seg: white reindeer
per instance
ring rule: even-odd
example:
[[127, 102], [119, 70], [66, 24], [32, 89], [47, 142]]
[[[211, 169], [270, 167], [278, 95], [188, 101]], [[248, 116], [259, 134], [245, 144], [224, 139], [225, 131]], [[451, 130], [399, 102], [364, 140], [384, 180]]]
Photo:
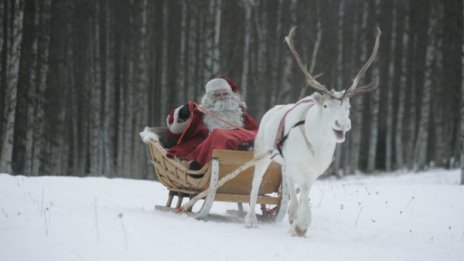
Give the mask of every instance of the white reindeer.
[[[291, 225], [290, 233], [295, 236], [305, 236], [311, 221], [311, 212], [309, 202], [309, 194], [312, 185], [318, 177], [324, 173], [332, 161], [336, 143], [342, 143], [345, 139], [345, 134], [351, 127], [349, 98], [355, 95], [372, 91], [377, 87], [377, 82], [357, 88], [360, 79], [373, 61], [377, 53], [381, 31], [377, 27], [377, 34], [374, 48], [370, 57], [366, 63], [357, 74], [350, 88], [345, 91], [330, 91], [320, 83], [307, 71], [293, 45], [292, 39], [295, 28], [292, 28], [285, 40], [305, 76], [308, 85], [314, 88], [318, 91], [294, 104], [278, 105], [269, 110], [263, 117], [255, 140], [254, 157], [272, 150], [276, 153], [256, 162], [250, 198], [250, 210], [245, 218], [246, 227], [257, 227], [255, 208], [258, 192], [262, 177], [272, 160], [278, 162], [282, 167], [288, 186], [291, 201], [288, 211], [289, 221]], [[297, 197], [297, 187], [300, 191], [299, 201]], [[280, 132], [284, 136], [279, 136]]]

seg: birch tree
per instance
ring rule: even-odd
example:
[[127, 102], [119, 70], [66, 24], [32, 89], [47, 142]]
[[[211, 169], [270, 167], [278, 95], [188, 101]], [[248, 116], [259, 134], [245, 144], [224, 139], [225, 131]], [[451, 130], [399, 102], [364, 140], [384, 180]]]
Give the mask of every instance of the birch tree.
[[[283, 64], [282, 73], [281, 78], [280, 76], [281, 82], [279, 83], [280, 93], [279, 91], [278, 96], [277, 103], [290, 103], [290, 93], [292, 88], [290, 78], [292, 73], [293, 67], [293, 62], [294, 64], [293, 58], [288, 50], [282, 53], [286, 54], [283, 59], [284, 60]], [[289, 4], [289, 25], [292, 26], [296, 23], [296, 10], [295, 12], [297, 0], [292, 0]]]
[[[99, 22], [99, 16], [101, 7], [98, 1], [95, 2], [92, 10], [93, 14], [91, 18], [90, 29], [90, 43], [88, 46], [88, 52], [90, 56], [91, 66], [87, 72], [87, 85], [90, 91], [90, 95], [89, 100], [90, 104], [89, 113], [89, 131], [90, 135], [89, 139], [90, 153], [89, 157], [90, 159], [90, 165], [89, 174], [97, 176], [102, 175], [102, 167], [101, 163], [103, 163], [101, 142], [102, 138], [102, 120], [100, 110], [100, 102], [102, 99], [102, 85], [101, 87], [102, 80], [101, 69], [102, 60], [100, 47], [101, 47], [100, 42], [104, 40], [99, 37], [101, 36]], [[92, 83], [96, 83], [96, 85], [92, 87]]]
[[3, 29], [7, 28], [8, 15], [7, 10], [7, 1], [2, 1], [0, 4], [0, 17], [2, 17], [0, 21], [0, 78], [0, 120], [2, 124], [0, 124], [0, 145], [2, 141], [3, 126], [3, 113], [5, 106], [5, 88], [3, 87], [6, 81], [5, 79], [6, 69], [6, 54], [7, 48], [5, 39], [7, 31]]
[[[40, 11], [39, 6], [36, 2], [38, 1], [33, 1], [35, 5], [34, 6], [34, 14], [32, 20], [32, 37], [31, 49], [29, 55], [31, 60], [29, 74], [29, 83], [28, 81], [29, 88], [28, 95], [28, 99], [31, 100], [37, 96], [36, 91], [36, 83], [37, 73], [36, 69], [38, 65], [38, 58], [37, 60], [38, 52], [38, 34]], [[34, 136], [35, 130], [34, 126], [35, 120], [35, 104], [29, 104], [27, 111], [27, 125], [30, 126], [26, 131], [26, 147], [25, 152], [26, 156], [24, 169], [25, 173], [34, 174], [33, 168], [34, 156], [33, 150], [35, 141]]]
[[422, 170], [426, 167], [427, 145], [429, 133], [429, 122], [431, 107], [431, 91], [433, 80], [432, 67], [435, 61], [435, 38], [433, 37], [434, 29], [437, 23], [435, 14], [427, 15], [427, 17], [430, 17], [426, 25], [428, 28], [426, 36], [427, 42], [425, 62], [424, 86], [422, 95], [420, 117], [418, 128], [417, 141], [416, 141], [414, 154], [415, 170]]
[[[351, 100], [352, 106], [352, 120], [353, 120], [351, 137], [352, 143], [351, 147], [350, 154], [351, 159], [349, 165], [349, 173], [355, 173], [359, 169], [359, 165], [361, 150], [362, 134], [363, 112], [365, 107], [364, 102], [364, 97], [359, 97]], [[367, 18], [368, 2], [360, 3], [361, 13], [359, 19], [356, 23], [358, 28], [355, 32], [354, 39], [367, 39], [365, 32], [367, 28]], [[352, 52], [356, 54], [353, 58], [354, 63], [354, 68], [356, 68], [365, 61], [367, 60], [368, 51], [365, 45], [361, 45], [358, 40], [357, 48], [358, 52]]]
[[242, 62], [241, 87], [241, 94], [243, 97], [247, 97], [248, 91], [248, 84], [250, 57], [250, 46], [251, 38], [252, 10], [255, 6], [254, 0], [242, 0], [241, 3], [245, 11], [245, 27], [243, 47]]
[[206, 62], [207, 66], [204, 75], [205, 79], [208, 79], [219, 72], [220, 68], [220, 49], [219, 43], [221, 35], [221, 12], [222, 0], [210, 0], [208, 8], [209, 12], [208, 26], [206, 27], [207, 41], [207, 54]]
[[[344, 1], [339, 5], [338, 18], [338, 25], [336, 41], [337, 45], [336, 54], [337, 52], [337, 59], [336, 86], [344, 86], [344, 78], [345, 74], [344, 69], [344, 44], [344, 36], [343, 32], [345, 19], [345, 6], [348, 4]], [[333, 167], [336, 175], [340, 175], [340, 172], [336, 171], [341, 168], [341, 162], [342, 152], [341, 145], [337, 144], [335, 152]], [[344, 145], [349, 146], [349, 143]]]
[[[461, 185], [464, 185], [464, 101], [464, 51], [464, 41], [462, 44], [462, 51], [461, 56], [462, 66], [461, 71], [462, 69], [462, 73], [461, 94], [461, 121], [460, 128], [461, 128], [460, 132], [461, 152]], [[463, 8], [463, 14], [464, 12], [464, 6]]]
[[416, 122], [417, 118], [416, 101], [418, 99], [417, 84], [417, 67], [419, 62], [415, 59], [416, 55], [420, 57], [418, 44], [421, 44], [418, 38], [418, 27], [417, 18], [413, 20], [415, 7], [414, 2], [409, 2], [410, 27], [410, 39], [408, 49], [408, 60], [412, 62], [409, 63], [407, 74], [407, 88], [405, 111], [406, 117], [405, 122], [407, 122], [406, 129], [406, 141], [407, 139], [406, 148], [406, 163], [408, 169], [413, 169], [414, 165], [414, 147], [416, 139], [416, 128], [417, 130]]
[[393, 85], [398, 87], [397, 97], [398, 103], [396, 115], [396, 125], [394, 137], [395, 141], [395, 145], [394, 162], [397, 163], [393, 166], [397, 169], [404, 169], [404, 153], [405, 149], [403, 137], [404, 129], [405, 99], [407, 84], [407, 68], [409, 60], [405, 54], [408, 53], [408, 45], [409, 16], [407, 16], [408, 11], [407, 9], [408, 5], [398, 0], [396, 9], [397, 13], [397, 28], [396, 30], [397, 34], [395, 43], [396, 47], [395, 64]]
[[[369, 94], [369, 104], [368, 108], [370, 121], [369, 128], [367, 160], [367, 167], [366, 171], [369, 173], [375, 172], [376, 166], [377, 153], [379, 126], [379, 116], [380, 96], [380, 92], [381, 91], [377, 90]], [[377, 4], [370, 2], [369, 15], [368, 24], [372, 24], [372, 20], [376, 18], [374, 16]], [[379, 70], [377, 66], [372, 67], [372, 78], [379, 78]], [[371, 41], [367, 41], [368, 46], [372, 46]], [[372, 33], [372, 29], [367, 30]], [[381, 50], [384, 47], [380, 47]]]
[[[461, 109], [460, 116], [461, 114], [460, 128], [461, 154], [461, 185], [464, 185], [464, 41], [463, 39], [464, 37], [461, 30]], [[462, 28], [464, 28], [464, 3], [461, 7], [462, 10], [461, 15], [462, 24]]]
[[[137, 21], [137, 28], [140, 30], [137, 32], [139, 40], [136, 51], [137, 55], [136, 67], [137, 66], [135, 77], [136, 77], [135, 84], [135, 99], [137, 102], [133, 107], [132, 115], [135, 115], [135, 122], [131, 133], [137, 132], [137, 128], [141, 128], [148, 118], [145, 109], [148, 104], [148, 98], [145, 94], [148, 87], [147, 62], [147, 44], [146, 40], [147, 36], [147, 0], [138, 1], [137, 12], [139, 13]], [[131, 138], [133, 148], [132, 159], [131, 158], [132, 165], [131, 170], [136, 178], [144, 178], [147, 173], [147, 164], [142, 164], [148, 160], [148, 159], [144, 153], [143, 148], [143, 144], [139, 142], [139, 137], [132, 135]], [[181, 87], [181, 82], [178, 83]]]
[[392, 30], [395, 25], [395, 20], [396, 22], [393, 6], [393, 1], [384, 1], [382, 7], [383, 19], [382, 17], [383, 25], [383, 35], [387, 40], [383, 41], [381, 56], [383, 54], [381, 68], [381, 78], [382, 86], [384, 86], [381, 101], [383, 101], [383, 111], [379, 114], [383, 116], [382, 123], [379, 127], [384, 132], [385, 150], [385, 171], [392, 171], [392, 155], [393, 149], [392, 145], [393, 133], [393, 106], [394, 88], [391, 83], [392, 78], [391, 54], [394, 53], [394, 46], [393, 42], [396, 35]]
[[7, 20], [12, 22], [3, 28], [9, 28], [10, 31], [5, 30], [4, 32], [6, 41], [4, 45], [5, 49], [2, 51], [6, 53], [6, 65], [4, 69], [6, 71], [5, 86], [5, 98], [3, 116], [2, 122], [5, 122], [0, 138], [2, 146], [0, 153], [0, 171], [12, 173], [13, 143], [14, 136], [15, 120], [17, 93], [17, 88], [19, 68], [21, 53], [21, 44], [23, 33], [23, 13], [24, 1], [21, 0], [5, 1], [5, 10], [12, 10]]
[[101, 67], [104, 70], [102, 74], [102, 87], [104, 91], [102, 109], [103, 127], [103, 148], [104, 152], [103, 159], [103, 172], [108, 176], [114, 176], [114, 165], [115, 147], [112, 141], [115, 134], [113, 127], [115, 120], [114, 110], [115, 112], [114, 73], [114, 51], [115, 47], [114, 42], [114, 35], [111, 29], [114, 24], [114, 17], [110, 11], [109, 3], [105, 1], [101, 1], [102, 3], [100, 18], [100, 24], [102, 28], [100, 32], [101, 34], [100, 38], [102, 38], [101, 51], [103, 56], [101, 62], [102, 62]]

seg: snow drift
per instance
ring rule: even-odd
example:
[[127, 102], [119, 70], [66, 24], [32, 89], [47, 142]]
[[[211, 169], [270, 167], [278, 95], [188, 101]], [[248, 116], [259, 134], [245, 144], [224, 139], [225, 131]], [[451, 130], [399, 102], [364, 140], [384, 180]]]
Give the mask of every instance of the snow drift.
[[[0, 174], [0, 260], [193, 260], [373, 260], [461, 260], [464, 255], [464, 186], [458, 186], [460, 173], [456, 170], [452, 171], [437, 170], [424, 173], [406, 173], [372, 177], [356, 176], [340, 180], [324, 180], [316, 182], [311, 193], [311, 206], [313, 210], [313, 221], [306, 238], [297, 238], [289, 236], [287, 220], [276, 224], [262, 224], [256, 229], [246, 229], [243, 223], [210, 221], [199, 221], [185, 216], [155, 211], [152, 206], [165, 204], [168, 191], [158, 182], [122, 179], [62, 177], [29, 177]], [[234, 204], [214, 202], [212, 212], [225, 216], [225, 210], [235, 208]]]

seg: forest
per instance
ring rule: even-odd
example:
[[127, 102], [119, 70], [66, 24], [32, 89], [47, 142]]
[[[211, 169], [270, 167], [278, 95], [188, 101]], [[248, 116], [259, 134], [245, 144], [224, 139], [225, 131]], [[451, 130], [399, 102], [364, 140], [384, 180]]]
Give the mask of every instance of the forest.
[[377, 25], [382, 31], [379, 52], [360, 85], [379, 80], [378, 90], [351, 98], [352, 127], [345, 142], [338, 145], [332, 165], [327, 174], [341, 176], [360, 172], [369, 174], [402, 170], [422, 170], [434, 167], [464, 168], [464, 81], [463, 0], [239, 0], [235, 1], [217, 0], [3, 0], [0, 4], [0, 172], [32, 176], [48, 175], [98, 176], [153, 179], [153, 171], [147, 149], [138, 134], [146, 126], [164, 126], [168, 112], [189, 100], [198, 101], [204, 93], [204, 84], [214, 76], [226, 75], [238, 83], [242, 97], [247, 101], [248, 113], [258, 120], [274, 105], [292, 103], [314, 92], [305, 84], [305, 79], [284, 41], [291, 27], [297, 26], [294, 42], [303, 60], [314, 74], [321, 74], [318, 80], [330, 89], [342, 90], [347, 88], [372, 51]]

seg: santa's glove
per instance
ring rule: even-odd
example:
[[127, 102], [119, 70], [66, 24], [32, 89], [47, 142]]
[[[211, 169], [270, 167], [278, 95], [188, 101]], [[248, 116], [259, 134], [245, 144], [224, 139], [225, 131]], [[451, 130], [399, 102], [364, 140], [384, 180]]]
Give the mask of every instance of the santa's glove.
[[179, 113], [178, 115], [179, 119], [183, 120], [187, 120], [189, 118], [190, 114], [189, 108], [189, 104], [185, 104], [185, 106], [184, 104], [180, 110], [179, 109]]

